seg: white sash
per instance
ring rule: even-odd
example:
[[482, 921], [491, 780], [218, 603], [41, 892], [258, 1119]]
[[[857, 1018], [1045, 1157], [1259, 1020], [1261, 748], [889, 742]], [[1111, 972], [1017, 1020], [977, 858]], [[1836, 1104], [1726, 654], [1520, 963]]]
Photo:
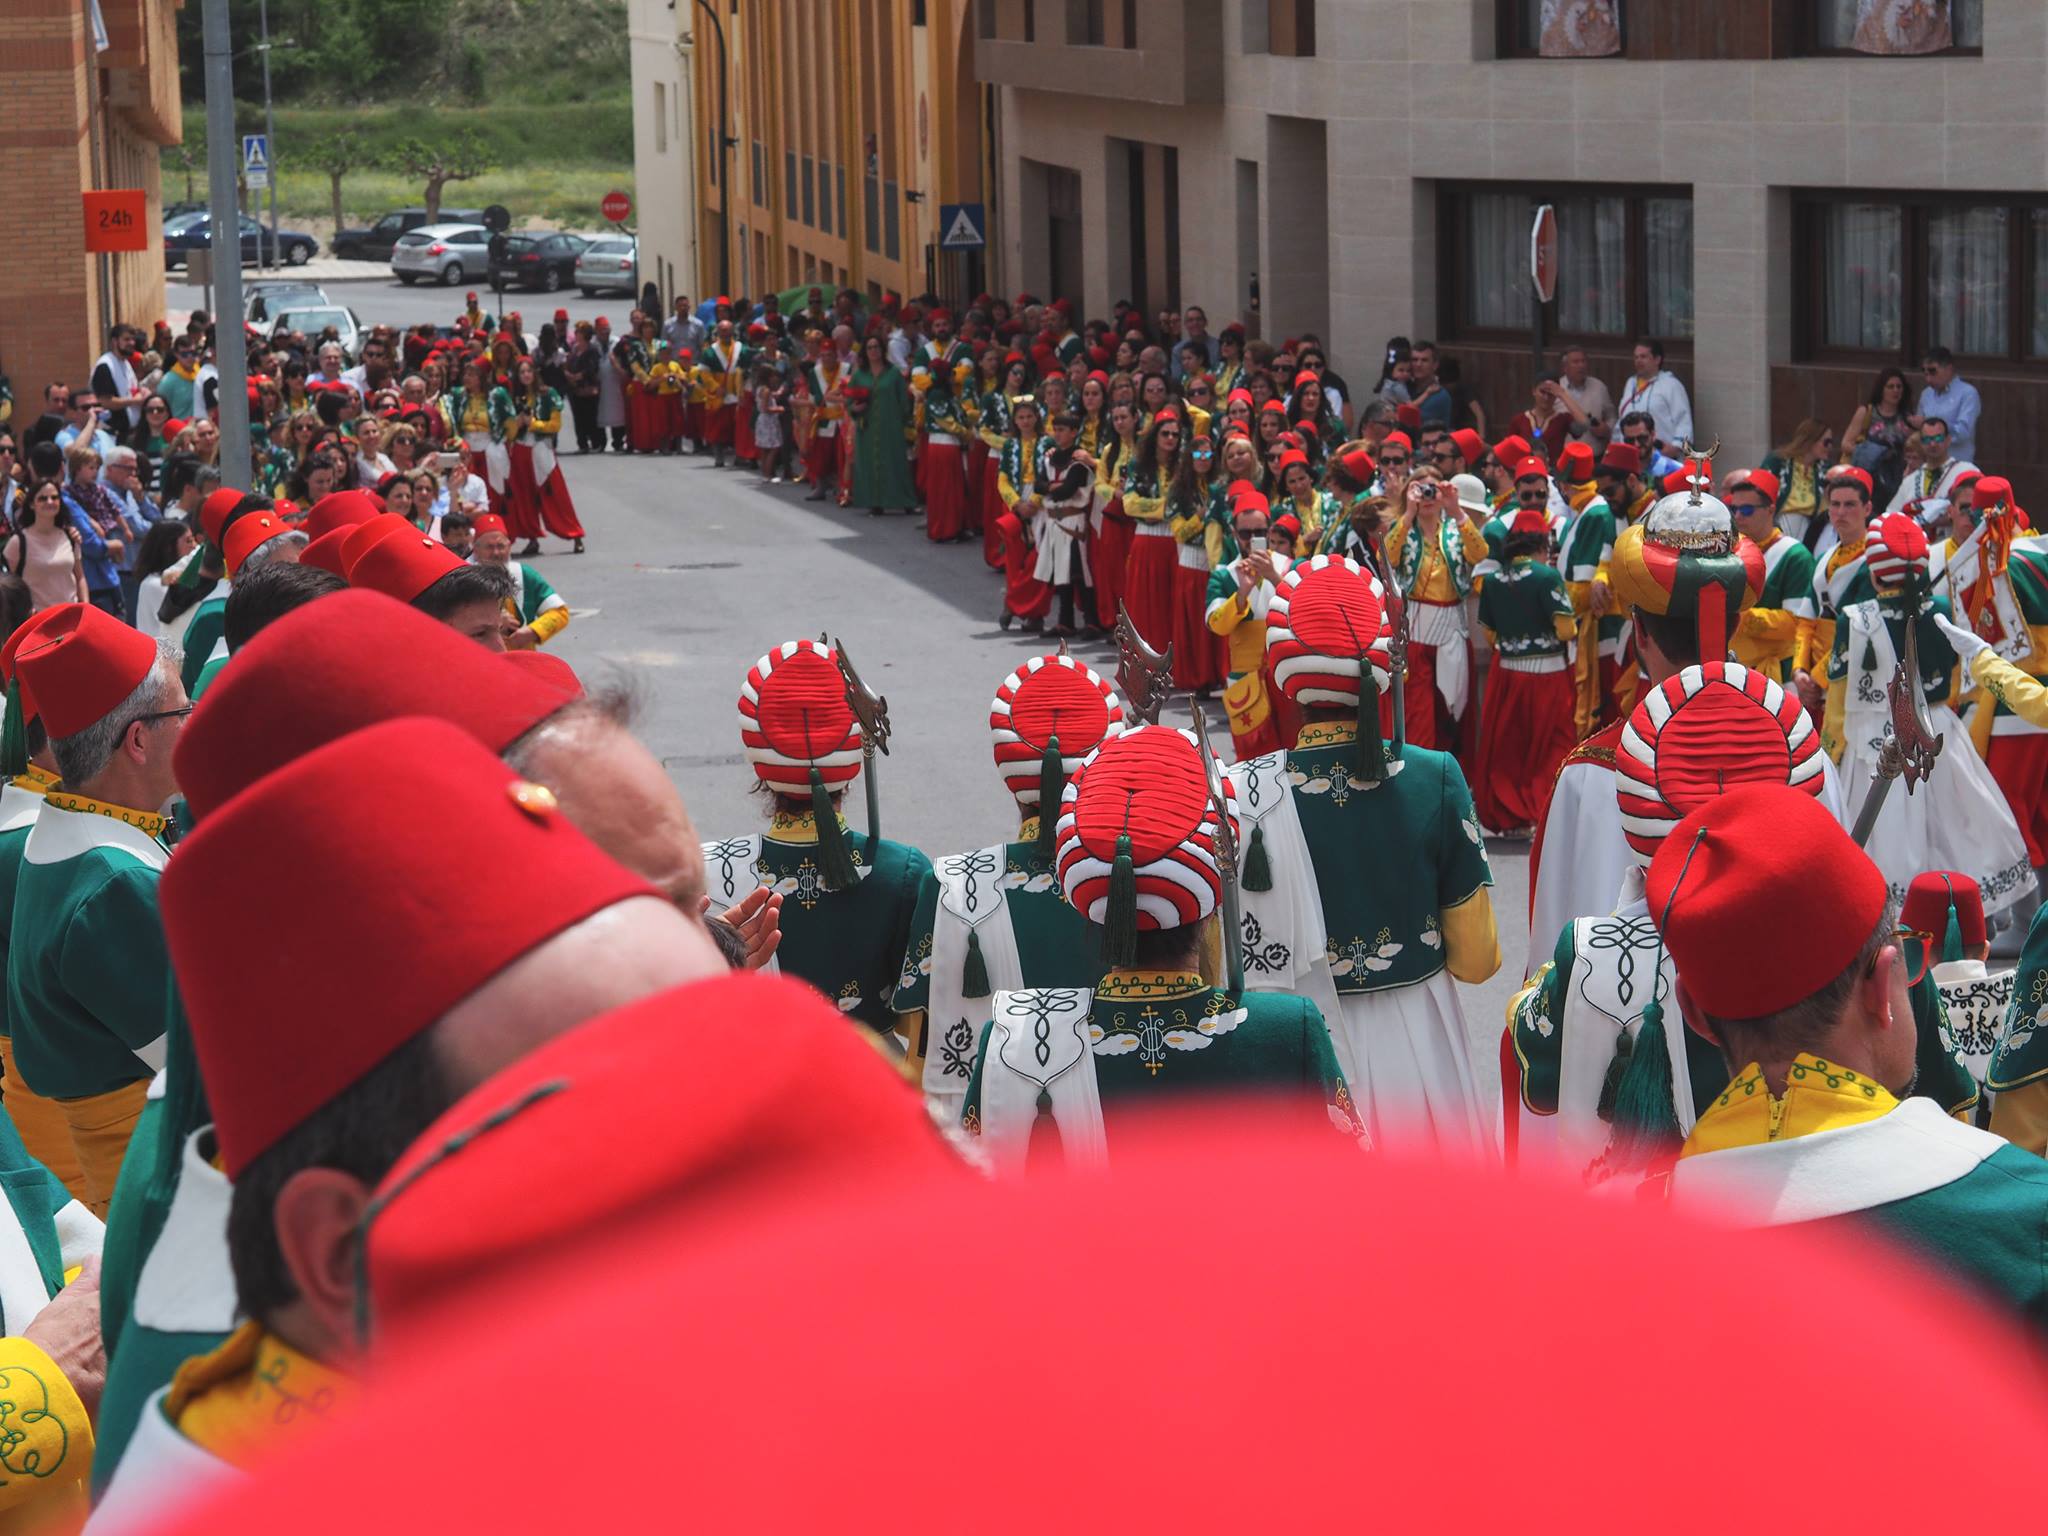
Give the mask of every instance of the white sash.
[[486, 482], [490, 489], [503, 495], [509, 481], [510, 453], [508, 444], [493, 439], [483, 450]]
[[1944, 1008], [1939, 1027], [1943, 1047], [1957, 1056], [1980, 1083], [1984, 1080], [2003, 1025], [2011, 1005], [2017, 973], [2011, 969], [1990, 975], [1983, 961], [1967, 959], [1934, 964], [1931, 971]]
[[45, 803], [44, 796], [39, 792], [22, 788], [10, 782], [0, 783], [0, 832], [17, 830], [36, 821]]
[[[2003, 638], [1992, 647], [1998, 655], [2016, 664], [2024, 662], [2033, 656], [2032, 637], [2014, 591], [2008, 569], [1999, 573], [1992, 581], [1992, 605], [1994, 614], [2003, 630]], [[1933, 576], [1958, 611], [1959, 623], [1962, 596], [1978, 578], [1981, 560], [1984, 526], [1980, 525]]]
[[172, 1514], [204, 1500], [211, 1491], [245, 1481], [248, 1475], [185, 1437], [169, 1420], [164, 1409], [165, 1388], [150, 1396], [114, 1473], [84, 1529], [92, 1536], [119, 1536], [159, 1529]]
[[[1233, 786], [1241, 830], [1239, 838], [1241, 947], [1247, 988], [1286, 991], [1305, 991], [1326, 951], [1327, 932], [1319, 888], [1289, 780], [1287, 755], [1284, 750], [1229, 765], [1224, 771]], [[1250, 891], [1242, 886], [1242, 865], [1255, 830], [1260, 838], [1273, 879], [1270, 891]], [[1333, 997], [1316, 999], [1328, 1012]]]
[[[756, 833], [735, 838], [702, 844], [702, 851], [706, 866], [706, 891], [712, 897], [714, 915], [722, 907], [733, 906], [764, 885], [759, 866], [762, 836]], [[770, 959], [762, 969], [771, 972], [780, 971], [778, 956]]]
[[1435, 686], [1454, 718], [1461, 718], [1469, 698], [1470, 664], [1463, 603], [1440, 604], [1418, 599], [1411, 600], [1409, 611], [1412, 642], [1435, 648]]
[[557, 456], [552, 438], [539, 436], [532, 439], [533, 471], [537, 487], [544, 487], [557, 468]]
[[[974, 1046], [992, 1003], [989, 998], [966, 999], [962, 990], [970, 932], [978, 942], [993, 992], [1021, 989], [1025, 980], [1002, 881], [1008, 857], [1003, 844], [935, 860], [933, 871], [941, 889], [934, 921], [927, 1014], [926, 1051], [923, 1085], [933, 1112], [946, 1124], [957, 1124], [967, 1090]], [[964, 1044], [952, 1033], [963, 1027], [966, 1032]]]
[[999, 992], [991, 999], [993, 1024], [982, 1066], [980, 1109], [982, 1146], [998, 1174], [1022, 1173], [1041, 1090], [1047, 1095], [1067, 1165], [1098, 1165], [1106, 1161], [1106, 1142], [1092, 1050], [1090, 989], [1032, 989]]
[[182, 1151], [178, 1184], [159, 1236], [143, 1264], [130, 1311], [136, 1325], [171, 1334], [214, 1334], [231, 1332], [237, 1319], [237, 1295], [227, 1242], [227, 1221], [233, 1191], [229, 1180], [200, 1150], [213, 1129], [210, 1125], [190, 1134]]
[[1921, 1195], [1964, 1178], [2007, 1143], [2001, 1138], [1955, 1121], [1930, 1099], [1914, 1096], [1881, 1117], [1799, 1137], [1697, 1154], [1677, 1161], [1671, 1185], [1673, 1203], [1721, 1202], [1765, 1225], [1781, 1225], [1845, 1215]]

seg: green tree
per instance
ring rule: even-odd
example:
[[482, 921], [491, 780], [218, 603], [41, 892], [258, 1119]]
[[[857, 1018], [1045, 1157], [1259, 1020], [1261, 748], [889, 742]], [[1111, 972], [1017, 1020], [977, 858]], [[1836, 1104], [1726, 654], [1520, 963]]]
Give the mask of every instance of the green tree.
[[482, 137], [472, 128], [465, 128], [446, 140], [431, 145], [417, 138], [406, 139], [392, 149], [391, 163], [400, 173], [424, 180], [423, 204], [428, 224], [437, 222], [443, 189], [450, 182], [473, 179], [493, 168]]
[[339, 232], [345, 222], [342, 198], [343, 177], [352, 172], [374, 166], [376, 157], [354, 125], [348, 125], [314, 142], [303, 154], [304, 163], [328, 176], [335, 231]]

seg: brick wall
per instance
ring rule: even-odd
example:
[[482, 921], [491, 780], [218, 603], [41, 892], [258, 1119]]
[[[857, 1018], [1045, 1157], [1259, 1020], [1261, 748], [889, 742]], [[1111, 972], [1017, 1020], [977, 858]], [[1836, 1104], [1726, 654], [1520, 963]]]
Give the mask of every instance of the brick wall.
[[[54, 379], [81, 384], [104, 343], [104, 328], [115, 317], [146, 324], [162, 315], [164, 304], [158, 147], [178, 133], [179, 96], [173, 28], [175, 0], [113, 0], [103, 5], [113, 47], [94, 58], [83, 5], [74, 0], [0, 0], [6, 44], [0, 51], [0, 166], [6, 167], [9, 261], [0, 268], [0, 369], [12, 378], [19, 426], [34, 418], [44, 384]], [[85, 252], [81, 193], [98, 187], [141, 187], [148, 193], [150, 250], [102, 258]], [[105, 105], [100, 118], [102, 174], [95, 174], [90, 116], [93, 84], [105, 81]], [[102, 314], [101, 274], [104, 263], [112, 313]]]

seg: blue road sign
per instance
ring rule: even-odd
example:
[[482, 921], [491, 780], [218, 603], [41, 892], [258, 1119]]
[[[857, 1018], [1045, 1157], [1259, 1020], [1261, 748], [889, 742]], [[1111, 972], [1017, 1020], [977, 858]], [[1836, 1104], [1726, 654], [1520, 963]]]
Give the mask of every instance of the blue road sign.
[[986, 242], [986, 219], [984, 205], [978, 202], [953, 205], [941, 205], [939, 222], [941, 231], [940, 248], [947, 250], [972, 250], [985, 248]]

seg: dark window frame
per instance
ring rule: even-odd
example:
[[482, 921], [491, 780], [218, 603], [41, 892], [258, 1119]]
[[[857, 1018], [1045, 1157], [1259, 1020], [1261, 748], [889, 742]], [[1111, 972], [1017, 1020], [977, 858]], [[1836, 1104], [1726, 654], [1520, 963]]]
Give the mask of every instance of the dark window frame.
[[1585, 63], [1628, 62], [1630, 0], [1618, 0], [1616, 16], [1622, 45], [1614, 54], [1586, 59], [1548, 59], [1539, 52], [1540, 36], [1524, 35], [1522, 9], [1528, 0], [1495, 0], [1495, 57], [1504, 60], [1540, 60], [1553, 63]]
[[1895, 60], [1902, 62], [1953, 57], [1981, 57], [1984, 52], [1981, 41], [1972, 45], [1959, 45], [1933, 53], [1906, 55], [1889, 55], [1865, 53], [1851, 48], [1822, 46], [1819, 38], [1820, 28], [1819, 6], [1825, 0], [1811, 0], [1796, 8], [1791, 26], [1791, 57]]
[[[1931, 343], [1928, 242], [1929, 214], [1941, 209], [1992, 206], [2008, 209], [2006, 352], [1997, 354], [1955, 352], [1960, 366], [2048, 375], [2048, 356], [2030, 357], [2027, 350], [2036, 319], [2032, 275], [2036, 258], [2048, 254], [2048, 232], [2036, 233], [2032, 213], [2048, 210], [2048, 193], [2003, 193], [1976, 191], [1898, 193], [1887, 189], [1793, 188], [1792, 192], [1793, 306], [1794, 360], [1801, 363], [1859, 366], [1918, 365]], [[1891, 206], [1901, 210], [1901, 284], [1908, 298], [1901, 315], [1901, 349], [1895, 350], [1830, 346], [1824, 340], [1825, 257], [1820, 236], [1820, 210], [1830, 206], [1863, 204]], [[2048, 327], [2048, 301], [2044, 301], [2041, 322]]]
[[[1537, 203], [1554, 203], [1573, 197], [1612, 197], [1624, 200], [1626, 221], [1625, 254], [1628, 274], [1624, 326], [1620, 333], [1561, 330], [1556, 297], [1542, 307], [1546, 348], [1553, 351], [1568, 344], [1603, 350], [1628, 349], [1638, 337], [1648, 334], [1647, 218], [1644, 204], [1656, 198], [1695, 201], [1691, 185], [1658, 183], [1553, 182], [1459, 180], [1436, 183], [1438, 254], [1447, 256], [1439, 288], [1437, 331], [1442, 341], [1486, 344], [1527, 343], [1528, 329], [1469, 325], [1462, 314], [1470, 273], [1464, 199], [1476, 194], [1522, 193]], [[1695, 350], [1693, 337], [1661, 336], [1668, 358], [1689, 362]]]

